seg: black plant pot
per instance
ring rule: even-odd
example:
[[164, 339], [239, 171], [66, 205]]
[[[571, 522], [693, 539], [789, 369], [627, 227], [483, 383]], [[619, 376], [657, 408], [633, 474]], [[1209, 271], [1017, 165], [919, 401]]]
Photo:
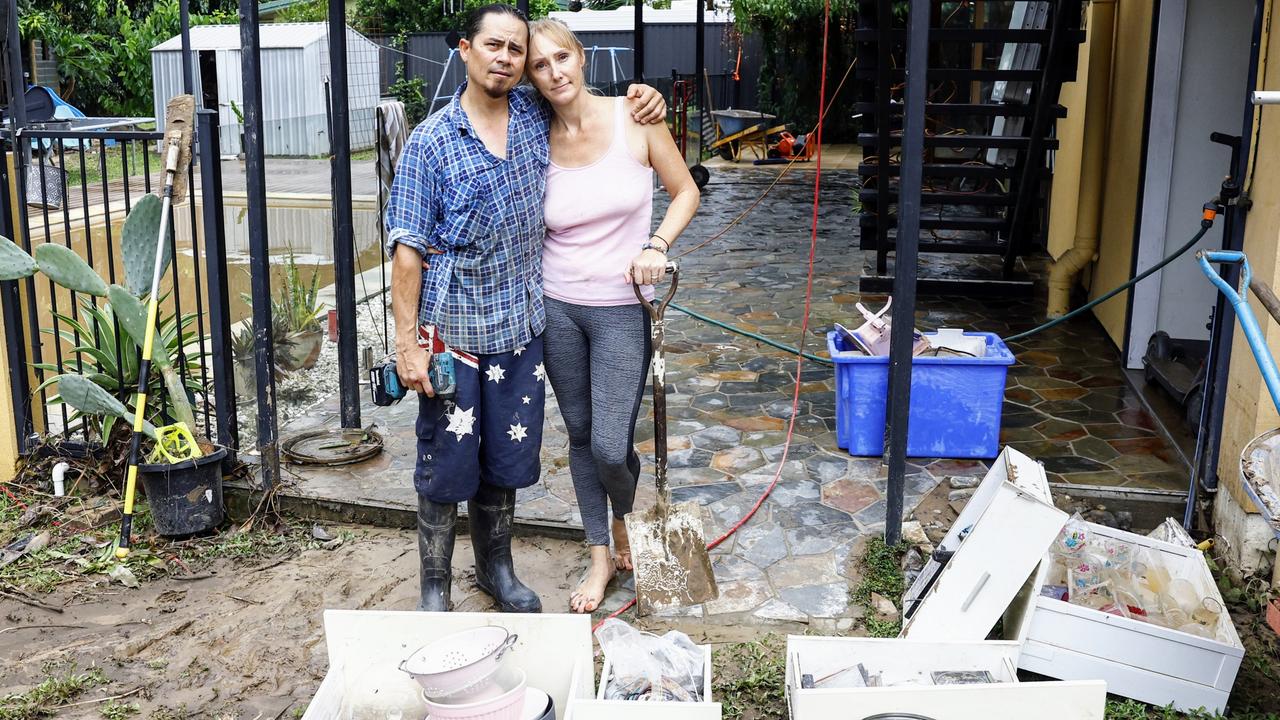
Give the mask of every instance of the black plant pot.
[[150, 507], [155, 528], [160, 535], [167, 537], [182, 537], [210, 530], [221, 524], [225, 517], [222, 482], [222, 462], [227, 453], [226, 448], [219, 448], [198, 458], [175, 464], [139, 464], [139, 473]]

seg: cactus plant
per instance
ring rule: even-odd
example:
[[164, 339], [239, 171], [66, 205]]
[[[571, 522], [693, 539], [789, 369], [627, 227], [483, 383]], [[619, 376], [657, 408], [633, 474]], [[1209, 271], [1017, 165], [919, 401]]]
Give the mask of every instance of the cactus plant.
[[0, 281], [8, 281], [26, 278], [34, 274], [37, 268], [35, 260], [17, 245], [8, 239], [0, 236]]
[[[157, 236], [159, 232], [163, 202], [154, 194], [146, 194], [135, 203], [125, 220], [121, 233], [121, 248], [126, 278], [126, 285], [133, 294], [140, 297], [146, 296], [150, 291], [154, 268]], [[161, 262], [161, 274], [165, 271], [171, 261], [172, 250], [170, 242], [164, 242]]]
[[[119, 400], [84, 375], [64, 374], [56, 377], [60, 396], [69, 405], [83, 413], [110, 416], [123, 419], [132, 424], [135, 418]], [[144, 419], [143, 430], [146, 435], [154, 440], [157, 436], [155, 427]]]
[[[87, 357], [98, 366], [98, 372], [73, 372], [83, 367], [82, 361], [64, 362], [62, 367], [40, 363], [41, 369], [63, 373], [42, 382], [37, 392], [57, 382], [60, 399], [82, 414], [102, 418], [103, 441], [108, 440], [114, 418], [132, 418], [121, 401], [130, 399], [137, 388], [125, 386], [122, 366], [111, 376], [101, 369], [106, 365], [115, 365], [115, 356], [133, 364], [132, 380], [137, 383], [137, 368], [132, 358], [143, 343], [148, 309], [138, 296], [150, 292], [162, 203], [154, 194], [142, 196], [127, 216], [121, 236], [127, 286], [110, 285], [71, 249], [49, 243], [35, 248], [34, 259], [9, 240], [0, 237], [0, 279], [17, 279], [30, 276], [38, 269], [56, 283], [75, 292], [108, 298], [102, 309], [82, 297], [82, 309], [94, 329], [59, 314], [59, 320], [70, 324], [76, 332], [58, 332], [59, 337], [73, 345], [72, 355]], [[184, 382], [174, 364], [172, 351], [177, 352], [196, 339], [186, 331], [194, 315], [160, 321], [158, 317], [152, 344], [152, 362], [158, 370], [165, 391], [157, 393], [149, 387], [148, 397], [162, 396], [165, 402], [156, 404], [160, 416], [184, 423], [194, 432], [196, 426], [188, 390], [201, 391], [201, 385], [192, 381]], [[111, 327], [115, 318], [131, 342], [129, 349], [122, 348], [114, 332], [103, 333], [105, 327]], [[87, 338], [111, 340], [114, 352], [104, 352], [104, 348], [78, 344]], [[165, 267], [172, 260], [168, 243], [161, 261]], [[189, 376], [198, 372], [198, 353], [196, 366], [187, 368]], [[148, 423], [149, 435], [155, 438], [155, 428]], [[112, 386], [116, 396], [102, 386]]]
[[51, 243], [46, 243], [36, 247], [33, 253], [36, 264], [43, 273], [56, 283], [74, 292], [84, 293], [99, 297], [107, 297], [107, 285], [100, 275], [72, 250], [64, 246]]

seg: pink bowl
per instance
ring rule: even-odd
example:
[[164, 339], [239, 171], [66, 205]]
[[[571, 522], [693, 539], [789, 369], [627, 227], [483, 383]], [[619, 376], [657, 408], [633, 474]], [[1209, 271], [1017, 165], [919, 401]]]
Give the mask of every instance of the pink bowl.
[[514, 682], [503, 684], [505, 692], [494, 698], [468, 704], [441, 704], [425, 698], [429, 720], [520, 720], [526, 699], [526, 674], [521, 668], [511, 668], [509, 672]]

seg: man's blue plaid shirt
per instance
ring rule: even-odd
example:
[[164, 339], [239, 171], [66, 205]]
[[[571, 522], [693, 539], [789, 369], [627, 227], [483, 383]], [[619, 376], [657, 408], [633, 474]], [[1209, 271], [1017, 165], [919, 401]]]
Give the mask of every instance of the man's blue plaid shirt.
[[[420, 323], [437, 326], [447, 344], [472, 353], [489, 354], [513, 351], [545, 330], [541, 252], [544, 237], [543, 204], [549, 149], [549, 115], [532, 88], [520, 87], [510, 92], [507, 160], [501, 160], [488, 151], [459, 103], [465, 81], [448, 105], [418, 125], [409, 137], [398, 164], [386, 216], [388, 256], [393, 254], [398, 243], [409, 246], [424, 256], [430, 267], [424, 270], [419, 313]], [[444, 252], [439, 255], [427, 255], [428, 247]]]

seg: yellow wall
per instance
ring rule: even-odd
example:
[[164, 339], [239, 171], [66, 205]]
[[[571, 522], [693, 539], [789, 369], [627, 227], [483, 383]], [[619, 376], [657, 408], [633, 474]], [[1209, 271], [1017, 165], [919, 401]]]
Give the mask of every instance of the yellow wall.
[[[1154, 20], [1151, 3], [1147, 0], [1119, 0], [1116, 9], [1116, 40], [1113, 50], [1112, 89], [1110, 100], [1108, 143], [1098, 256], [1089, 285], [1092, 299], [1125, 282], [1131, 270], [1134, 235], [1137, 219], [1137, 194], [1140, 177], [1151, 27]], [[1115, 344], [1123, 348], [1128, 293], [1124, 292], [1097, 307], [1094, 312]]]
[[[1250, 440], [1265, 431], [1280, 426], [1280, 422], [1247, 343], [1237, 323], [1233, 340], [1221, 448], [1219, 456], [1219, 478], [1244, 509], [1252, 511], [1253, 507], [1240, 486], [1238, 472], [1240, 452]], [[1244, 247], [1255, 277], [1265, 280], [1274, 288], [1280, 288], [1280, 164], [1268, 161], [1280, 148], [1280, 107], [1265, 106], [1255, 110], [1255, 124], [1265, 115], [1270, 115], [1260, 124], [1258, 139], [1254, 149], [1253, 172], [1246, 180], [1246, 191], [1254, 203], [1247, 217]], [[1273, 356], [1280, 357], [1280, 326], [1270, 319], [1258, 303], [1250, 298]], [[1263, 53], [1270, 58], [1280, 57], [1280, 35], [1270, 33], [1273, 20], [1270, 11], [1266, 17]], [[1265, 63], [1265, 76], [1259, 78], [1258, 87], [1270, 89], [1280, 87], [1280, 62]]]
[[[1074, 81], [1063, 85], [1058, 102], [1067, 109], [1066, 117], [1059, 120], [1056, 127], [1060, 147], [1054, 154], [1053, 177], [1050, 199], [1050, 214], [1047, 247], [1049, 253], [1055, 260], [1072, 247], [1077, 227], [1076, 201], [1078, 197], [1081, 171], [1085, 113], [1087, 104], [1087, 82], [1089, 67], [1089, 44], [1092, 37], [1087, 35], [1079, 50], [1079, 58]], [[1086, 27], [1092, 26], [1086, 16]]]

